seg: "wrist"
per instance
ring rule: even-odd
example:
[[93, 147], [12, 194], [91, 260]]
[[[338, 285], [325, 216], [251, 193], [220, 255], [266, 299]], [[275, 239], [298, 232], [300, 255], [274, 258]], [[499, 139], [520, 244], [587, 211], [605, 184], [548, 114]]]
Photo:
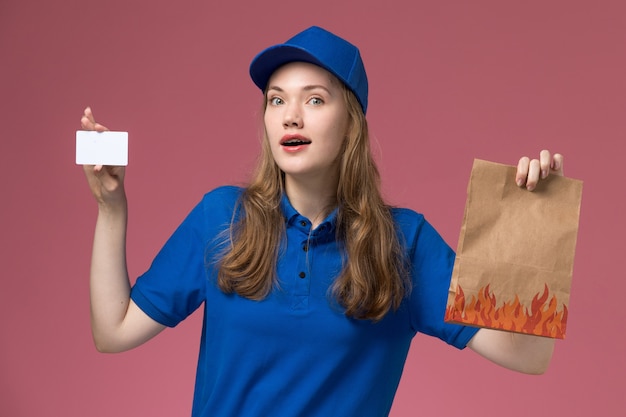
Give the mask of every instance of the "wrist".
[[118, 216], [127, 216], [127, 200], [124, 195], [122, 197], [115, 199], [104, 201], [98, 201], [98, 210], [100, 215], [117, 217]]

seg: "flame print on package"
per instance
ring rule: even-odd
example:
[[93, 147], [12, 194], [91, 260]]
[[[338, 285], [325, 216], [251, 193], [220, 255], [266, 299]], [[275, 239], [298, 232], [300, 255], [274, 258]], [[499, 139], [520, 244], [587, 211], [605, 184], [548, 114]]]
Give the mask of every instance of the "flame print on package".
[[446, 308], [445, 321], [456, 323], [548, 337], [561, 339], [565, 338], [566, 324], [568, 311], [566, 306], [562, 304], [562, 309], [557, 310], [559, 302], [554, 295], [548, 302], [549, 294], [548, 284], [542, 294], [537, 293], [532, 299], [530, 307], [524, 306], [516, 295], [513, 301], [505, 301], [498, 306], [496, 297], [487, 286], [479, 290], [476, 295], [472, 295], [467, 300], [463, 290], [459, 285], [453, 302]]

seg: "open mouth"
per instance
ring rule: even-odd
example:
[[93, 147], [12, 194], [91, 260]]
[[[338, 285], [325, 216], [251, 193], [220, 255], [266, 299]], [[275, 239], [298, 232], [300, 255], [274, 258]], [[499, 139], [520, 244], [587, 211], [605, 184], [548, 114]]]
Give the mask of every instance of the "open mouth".
[[290, 138], [284, 138], [280, 143], [282, 146], [293, 147], [310, 144], [311, 142], [310, 140], [300, 137], [292, 137]]
[[283, 146], [287, 146], [290, 147], [304, 145], [309, 144], [312, 142], [298, 139], [295, 140], [291, 140], [283, 142], [282, 143]]

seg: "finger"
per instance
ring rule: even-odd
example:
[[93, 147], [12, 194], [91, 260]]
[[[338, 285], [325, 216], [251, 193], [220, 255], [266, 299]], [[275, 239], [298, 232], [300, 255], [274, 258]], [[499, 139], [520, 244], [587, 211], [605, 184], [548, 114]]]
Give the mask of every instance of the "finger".
[[528, 157], [521, 157], [518, 163], [516, 177], [516, 181], [517, 185], [521, 187], [525, 185], [528, 173], [529, 165], [530, 161]]
[[539, 160], [534, 159], [529, 162], [528, 174], [526, 180], [526, 186], [527, 190], [531, 191], [535, 189], [538, 182], [540, 178], [541, 172], [541, 165]]
[[540, 153], [539, 163], [540, 165], [540, 171], [541, 179], [545, 179], [550, 173], [551, 161], [551, 155], [549, 151], [547, 150], [542, 150]]
[[560, 176], [564, 175], [564, 171], [563, 166], [564, 159], [563, 155], [556, 153], [558, 154], [554, 154], [551, 166], [552, 172], [556, 175], [560, 175]]
[[84, 112], [84, 116], [88, 118], [88, 119], [91, 123], [95, 123], [95, 121], [92, 110], [89, 106], [85, 108]]
[[85, 130], [93, 130], [103, 132], [101, 131], [106, 131], [110, 130], [103, 125], [96, 122], [92, 111], [90, 107], [85, 108], [83, 116], [81, 118], [81, 127]]
[[83, 165], [83, 169], [86, 175], [89, 175], [91, 171], [92, 172], [94, 168], [93, 165]]
[[85, 173], [88, 177], [91, 176], [97, 176], [101, 175], [102, 170], [103, 166], [101, 165], [83, 165], [83, 169]]
[[92, 130], [95, 123], [95, 122], [92, 111], [90, 107], [86, 107], [84, 111], [83, 115], [81, 118], [81, 125], [83, 129], [88, 130]]
[[96, 123], [94, 127], [96, 131], [102, 132], [103, 131], [108, 131], [109, 129], [102, 125], [98, 123]]
[[93, 126], [92, 123], [86, 115], [83, 115], [81, 118], [81, 128], [84, 130], [92, 130]]

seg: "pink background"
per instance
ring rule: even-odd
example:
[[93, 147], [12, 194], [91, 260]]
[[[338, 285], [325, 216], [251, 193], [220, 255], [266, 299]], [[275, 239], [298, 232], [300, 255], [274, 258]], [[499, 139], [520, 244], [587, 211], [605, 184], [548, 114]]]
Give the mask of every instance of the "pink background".
[[545, 147], [566, 155], [566, 175], [585, 181], [567, 338], [558, 342], [551, 368], [541, 377], [524, 376], [496, 367], [469, 351], [460, 352], [424, 335], [415, 338], [391, 416], [623, 416], [626, 410], [624, 237], [626, 233], [623, 161], [626, 144], [626, 7], [623, 1], [355, 1], [320, 0], [315, 3], [267, 1], [45, 1], [3, 0], [0, 4], [0, 169], [2, 173], [0, 327], [0, 412], [1, 416], [180, 416], [189, 415], [201, 322], [199, 314], [134, 351], [118, 355], [98, 354], [93, 347], [89, 326], [88, 268], [96, 208], [79, 167], [74, 165], [74, 136], [84, 106], [91, 105], [98, 119], [113, 129], [130, 131], [130, 165], [126, 174], [131, 211], [128, 238], [129, 269], [133, 278], [146, 268], [160, 246], [204, 192], [218, 185], [245, 181], [258, 149], [257, 122], [262, 97], [247, 76], [247, 67], [255, 52], [315, 23], [334, 31], [360, 45], [371, 83], [369, 118], [388, 201], [423, 212], [452, 246], [456, 247], [473, 157], [512, 164], [523, 154], [536, 154]]

